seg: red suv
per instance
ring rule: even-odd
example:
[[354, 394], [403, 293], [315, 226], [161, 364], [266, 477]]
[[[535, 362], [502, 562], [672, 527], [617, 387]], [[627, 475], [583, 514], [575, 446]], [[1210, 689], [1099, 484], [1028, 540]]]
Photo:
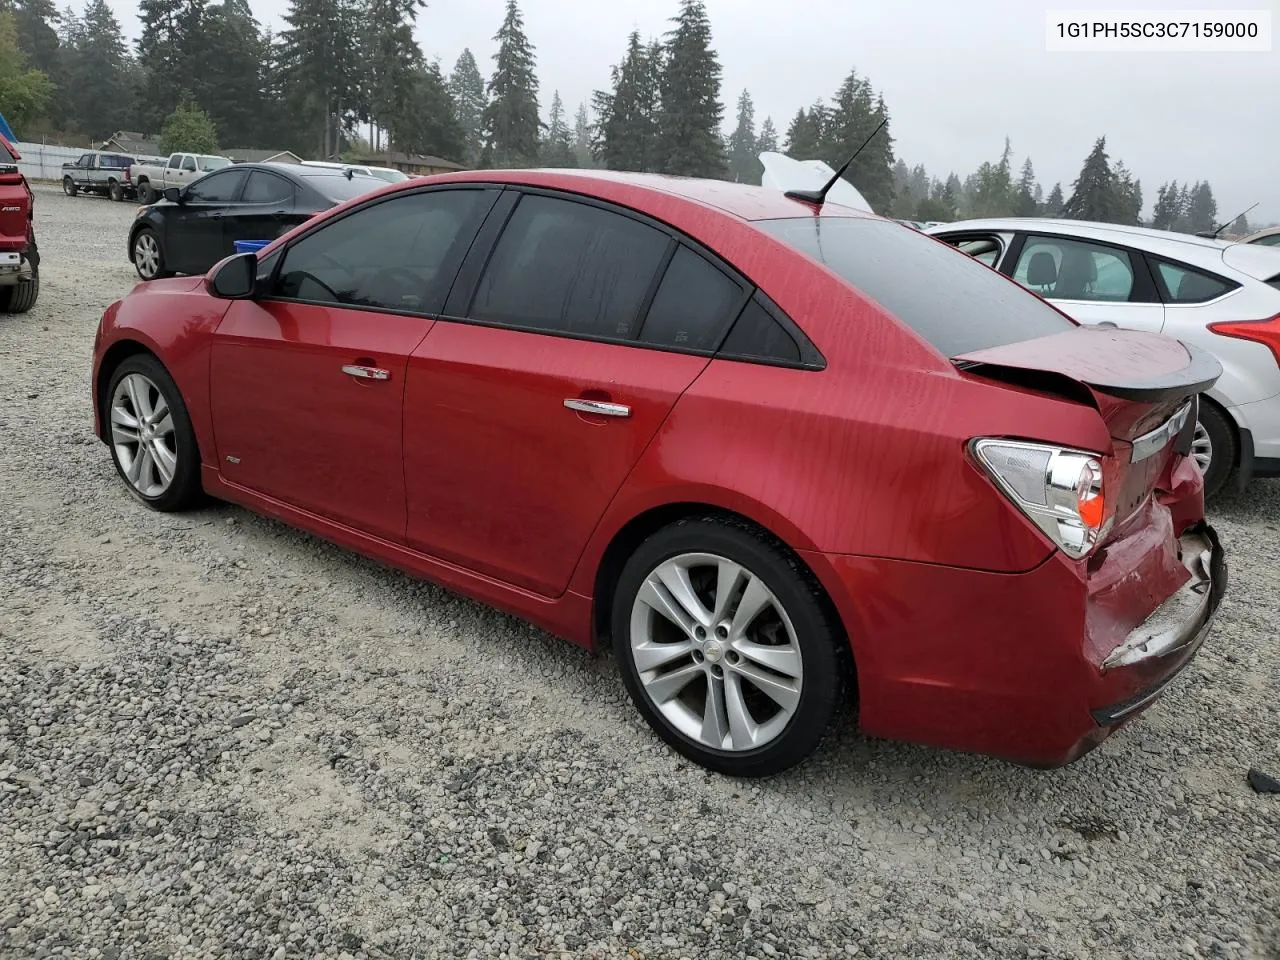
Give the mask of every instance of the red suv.
[[0, 134], [0, 145], [4, 152], [0, 154], [0, 312], [25, 313], [34, 306], [39, 294], [39, 256], [35, 240], [33, 218], [34, 196], [17, 163], [22, 157], [9, 140]]
[[715, 771], [762, 776], [810, 754], [851, 693], [864, 731], [1050, 766], [1071, 762], [1148, 705], [1189, 662], [1208, 631], [1227, 583], [1223, 549], [1203, 517], [1202, 477], [1190, 452], [1197, 397], [1222, 371], [1208, 355], [1156, 334], [1080, 327], [1032, 293], [947, 245], [894, 222], [739, 184], [601, 172], [487, 171], [438, 176], [387, 187], [319, 215], [261, 250], [224, 259], [205, 276], [146, 282], [106, 310], [97, 333], [92, 387], [97, 429], [130, 492], [155, 510], [181, 510], [206, 493], [269, 515], [514, 613], [592, 650], [611, 641], [624, 683], [647, 722], [680, 752]]

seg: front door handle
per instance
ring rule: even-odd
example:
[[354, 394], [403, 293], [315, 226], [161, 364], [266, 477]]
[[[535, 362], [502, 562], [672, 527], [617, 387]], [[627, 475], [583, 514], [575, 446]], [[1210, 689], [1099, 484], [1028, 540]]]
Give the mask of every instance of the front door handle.
[[570, 398], [563, 401], [565, 407], [583, 413], [624, 418], [630, 416], [631, 408], [627, 405], [609, 402], [576, 398]]
[[355, 364], [349, 364], [342, 367], [342, 372], [350, 376], [361, 379], [379, 380], [384, 381], [390, 379], [391, 374], [389, 370], [375, 367]]

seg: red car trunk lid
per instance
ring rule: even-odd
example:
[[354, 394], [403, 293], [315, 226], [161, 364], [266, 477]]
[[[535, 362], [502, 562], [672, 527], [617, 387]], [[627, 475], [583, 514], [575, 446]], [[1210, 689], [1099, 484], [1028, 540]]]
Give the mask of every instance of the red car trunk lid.
[[[1108, 511], [1114, 519], [1113, 535], [1134, 515], [1167, 474], [1174, 458], [1173, 432], [1161, 433], [1178, 422], [1170, 420], [1193, 398], [1211, 386], [1223, 372], [1218, 361], [1204, 351], [1168, 337], [1140, 331], [1081, 326], [1061, 333], [972, 352], [955, 358], [957, 365], [967, 373], [1088, 403], [1098, 409], [1114, 441], [1114, 450], [1104, 460], [1108, 488], [1116, 492], [1109, 497]], [[1184, 436], [1195, 428], [1190, 416], [1184, 429]]]

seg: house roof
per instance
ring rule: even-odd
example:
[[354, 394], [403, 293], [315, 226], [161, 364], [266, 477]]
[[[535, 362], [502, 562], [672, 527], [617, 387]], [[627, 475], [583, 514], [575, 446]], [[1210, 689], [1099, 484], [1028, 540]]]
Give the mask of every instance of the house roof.
[[411, 154], [401, 151], [391, 151], [364, 155], [356, 162], [375, 165], [405, 164], [413, 166], [428, 167], [441, 170], [466, 170], [465, 166], [443, 158], [431, 155]]
[[276, 161], [297, 163], [303, 159], [289, 150], [279, 150], [244, 148], [234, 148], [223, 151], [222, 155], [238, 163]]
[[119, 130], [109, 138], [101, 143], [98, 149], [105, 150], [115, 149], [124, 153], [147, 156], [158, 156], [160, 152], [159, 142], [144, 133]]

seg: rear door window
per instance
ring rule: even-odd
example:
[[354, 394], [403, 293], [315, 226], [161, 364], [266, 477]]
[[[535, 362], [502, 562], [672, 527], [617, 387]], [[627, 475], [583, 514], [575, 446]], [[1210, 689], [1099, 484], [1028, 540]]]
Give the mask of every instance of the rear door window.
[[287, 179], [262, 171], [251, 171], [240, 199], [241, 203], [277, 203], [289, 200], [293, 193], [293, 186]]
[[[589, 204], [538, 195], [525, 195], [519, 202], [494, 250], [473, 298], [470, 316], [479, 321], [585, 337], [612, 339], [634, 339], [642, 307], [671, 243], [667, 234], [642, 222]], [[659, 323], [665, 336], [679, 334], [681, 320], [675, 316]]]
[[1013, 275], [1019, 283], [1050, 299], [1089, 301], [1124, 302], [1129, 300], [1135, 287], [1134, 266], [1128, 251], [1106, 245], [1061, 238], [1030, 235], [1026, 238]]
[[756, 221], [757, 227], [832, 270], [901, 321], [947, 357], [1059, 333], [1075, 327], [1070, 320], [1025, 289], [958, 250], [927, 235], [881, 219], [832, 216]]
[[185, 199], [189, 202], [218, 203], [230, 203], [234, 201], [245, 178], [245, 171], [229, 169], [209, 174], [193, 182], [186, 188]]

